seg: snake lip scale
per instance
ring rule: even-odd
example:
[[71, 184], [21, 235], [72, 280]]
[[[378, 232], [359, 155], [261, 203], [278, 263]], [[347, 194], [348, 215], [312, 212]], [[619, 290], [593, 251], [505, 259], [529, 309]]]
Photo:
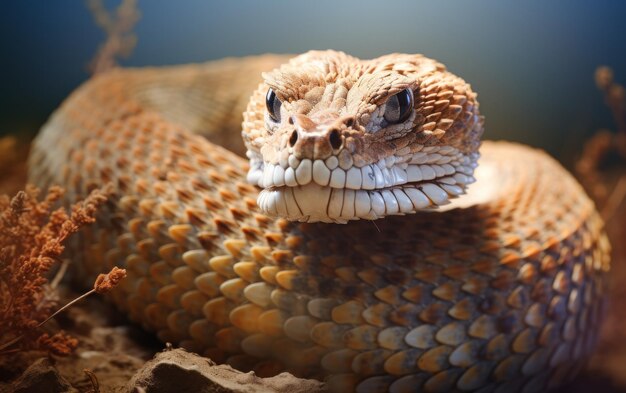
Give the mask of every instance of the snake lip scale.
[[420, 55], [393, 54], [366, 61], [336, 51], [313, 51], [294, 57], [266, 55], [163, 68], [117, 69], [92, 78], [73, 92], [51, 116], [34, 141], [29, 160], [29, 180], [43, 189], [57, 183], [65, 188], [67, 206], [83, 198], [94, 188], [108, 185], [111, 195], [95, 221], [68, 244], [74, 279], [85, 284], [114, 265], [126, 268], [128, 276], [108, 297], [129, 318], [159, 338], [234, 367], [267, 376], [287, 370], [299, 376], [323, 380], [332, 392], [543, 392], [572, 380], [593, 351], [605, 310], [611, 250], [599, 214], [576, 180], [556, 161], [540, 150], [514, 143], [481, 141], [484, 126], [477, 99], [470, 85], [437, 62]]
[[[332, 163], [328, 164], [319, 160], [301, 162], [295, 169], [289, 165], [286, 170], [282, 166], [266, 163], [252, 167], [248, 175], [249, 182], [265, 187], [258, 199], [259, 205], [267, 214], [284, 216], [290, 219], [307, 222], [326, 221], [344, 224], [347, 220], [360, 218], [374, 219], [393, 214], [397, 215], [412, 213], [421, 209], [434, 208], [447, 204], [449, 200], [465, 193], [465, 187], [475, 181], [472, 175], [475, 167], [478, 154], [473, 154], [464, 167], [448, 157], [438, 160], [438, 164], [417, 164], [417, 162], [427, 162], [430, 157], [440, 158], [435, 153], [411, 159], [403, 158], [404, 162], [389, 166], [382, 160], [375, 164], [368, 165], [361, 168], [354, 166], [346, 170], [336, 167], [331, 171]], [[330, 207], [335, 205], [339, 206], [335, 213]], [[302, 175], [305, 170], [313, 173]], [[341, 205], [334, 200], [341, 200]], [[449, 162], [457, 164], [453, 166]]]

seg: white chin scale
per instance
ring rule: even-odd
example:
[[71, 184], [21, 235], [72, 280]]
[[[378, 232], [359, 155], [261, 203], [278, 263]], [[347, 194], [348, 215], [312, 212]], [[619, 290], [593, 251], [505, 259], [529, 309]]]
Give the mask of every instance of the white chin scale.
[[344, 223], [350, 220], [366, 219], [373, 220], [389, 215], [401, 215], [413, 213], [420, 210], [431, 209], [449, 203], [450, 199], [464, 193], [464, 187], [442, 183], [424, 183], [379, 190], [357, 190], [341, 188], [333, 188], [312, 183], [303, 186], [289, 187], [280, 187], [262, 190], [259, 195], [257, 203], [263, 212], [270, 216], [282, 217], [293, 221], [312, 222]]
[[264, 189], [260, 192], [257, 202], [263, 213], [295, 221], [344, 223], [350, 220], [367, 219], [371, 220], [390, 215], [403, 215], [448, 204], [451, 199], [465, 193], [466, 185], [474, 182], [473, 174], [479, 153], [464, 155], [448, 149], [449, 155], [422, 152], [399, 157], [392, 156], [360, 168], [353, 166], [343, 169], [334, 156], [326, 160], [298, 160], [292, 155], [283, 163], [268, 163], [252, 156], [247, 181]]

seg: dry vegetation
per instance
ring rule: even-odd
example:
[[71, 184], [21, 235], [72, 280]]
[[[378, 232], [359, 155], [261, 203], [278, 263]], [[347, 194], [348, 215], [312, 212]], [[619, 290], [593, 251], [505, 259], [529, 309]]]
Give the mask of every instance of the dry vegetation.
[[626, 391], [626, 333], [623, 310], [626, 309], [626, 286], [619, 284], [626, 279], [626, 206], [624, 202], [626, 195], [626, 100], [624, 87], [615, 81], [612, 70], [607, 67], [598, 67], [595, 76], [596, 84], [604, 96], [605, 101], [613, 116], [616, 130], [599, 129], [583, 147], [582, 154], [575, 168], [576, 175], [587, 191], [595, 201], [604, 219], [612, 246], [612, 284], [609, 297], [610, 310], [603, 325], [603, 329], [599, 347], [590, 362], [587, 371], [565, 392], [572, 393], [595, 391], [622, 393]]
[[[5, 195], [0, 196], [0, 318], [3, 322], [0, 326], [0, 355], [26, 349], [36, 349], [45, 350], [57, 355], [68, 355], [79, 343], [61, 330], [52, 334], [40, 330], [41, 326], [53, 316], [58, 304], [54, 286], [50, 285], [49, 274], [53, 268], [59, 267], [64, 247], [63, 243], [83, 226], [93, 222], [96, 210], [107, 199], [99, 190], [94, 191], [83, 201], [74, 205], [69, 213], [63, 208], [52, 209], [63, 196], [63, 191], [57, 187], [52, 187], [43, 199], [38, 201], [39, 191], [31, 186], [27, 186], [25, 191], [20, 191], [12, 199]], [[99, 277], [92, 291], [101, 292], [107, 291], [124, 276], [126, 272], [115, 268], [111, 273]]]
[[626, 177], [623, 166], [626, 161], [626, 89], [614, 80], [613, 71], [607, 67], [598, 67], [595, 74], [596, 84], [603, 94], [606, 103], [612, 114], [616, 127], [616, 131], [602, 129], [597, 131], [585, 145], [581, 157], [576, 166], [576, 170], [580, 180], [596, 202], [601, 207], [604, 218], [609, 219], [618, 208], [626, 193]]
[[[63, 191], [57, 187], [52, 187], [42, 199], [38, 200], [39, 190], [28, 185], [25, 191], [16, 191], [23, 188], [26, 176], [26, 158], [29, 145], [13, 136], [0, 137], [0, 192], [8, 194], [0, 195], [0, 321], [0, 356], [24, 350], [39, 349], [58, 355], [68, 355], [79, 343], [63, 331], [45, 332], [41, 326], [58, 313], [77, 301], [94, 292], [103, 293], [115, 286], [126, 274], [124, 270], [115, 268], [107, 274], [101, 274], [96, 281], [93, 289], [58, 309], [58, 295], [55, 289], [56, 279], [53, 284], [49, 281], [51, 272], [61, 268], [61, 258], [64, 248], [63, 243], [83, 226], [94, 221], [96, 210], [106, 199], [103, 193], [97, 190], [81, 202], [73, 206], [69, 215], [64, 208], [54, 208], [63, 196]], [[100, 47], [89, 68], [94, 74], [106, 71], [117, 66], [117, 58], [129, 56], [137, 41], [132, 29], [140, 16], [136, 0], [122, 0], [114, 13], [108, 11], [102, 0], [86, 0], [87, 4], [96, 22], [105, 32], [106, 40]], [[7, 195], [16, 193], [12, 199]]]
[[86, 2], [89, 9], [94, 18], [96, 24], [106, 32], [106, 40], [100, 47], [96, 55], [89, 66], [90, 71], [94, 74], [100, 73], [116, 67], [118, 57], [128, 57], [132, 52], [137, 42], [137, 38], [133, 31], [134, 26], [140, 17], [136, 0], [122, 0], [114, 14], [107, 10], [102, 0], [87, 0]]

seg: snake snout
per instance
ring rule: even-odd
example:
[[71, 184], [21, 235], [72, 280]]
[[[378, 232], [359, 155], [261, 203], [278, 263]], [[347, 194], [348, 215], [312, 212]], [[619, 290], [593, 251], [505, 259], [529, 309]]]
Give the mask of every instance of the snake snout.
[[293, 152], [298, 159], [325, 159], [332, 155], [334, 155], [343, 147], [344, 141], [342, 130], [355, 124], [353, 116], [348, 116], [317, 122], [304, 115], [300, 114], [289, 117], [289, 124], [295, 126], [289, 137], [288, 143], [293, 150]]

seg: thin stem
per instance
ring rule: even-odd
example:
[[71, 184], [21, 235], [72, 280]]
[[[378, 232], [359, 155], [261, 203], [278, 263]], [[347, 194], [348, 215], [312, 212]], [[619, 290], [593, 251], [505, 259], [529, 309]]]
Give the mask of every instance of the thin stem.
[[605, 221], [609, 221], [615, 212], [619, 207], [626, 196], [626, 176], [622, 176], [619, 180], [603, 207], [601, 211], [601, 216]]
[[[35, 328], [39, 328], [40, 327], [60, 313], [74, 304], [95, 292], [95, 288], [91, 290], [76, 298], [69, 302], [59, 309], [52, 314], [47, 318], [38, 324]], [[18, 336], [6, 343], [0, 345], [0, 351], [20, 341], [24, 336], [23, 334]]]
[[0, 356], [2, 356], [12, 354], [17, 352], [20, 350], [17, 348], [13, 349], [12, 349], [4, 351], [0, 351]]
[[93, 293], [95, 293], [95, 289], [93, 289], [76, 298], [66, 304], [62, 307], [56, 311], [43, 321], [39, 323], [36, 327], [40, 327], [51, 319], [57, 315], [77, 302], [90, 295]]
[[93, 371], [89, 369], [85, 369], [82, 371], [86, 374], [90, 381], [92, 387], [93, 388], [87, 392], [89, 393], [100, 393], [99, 384], [97, 377]]
[[[3, 349], [7, 348], [16, 343], [24, 336], [22, 335], [20, 335], [16, 337], [8, 342], [4, 344], [0, 345], [0, 351], [5, 350]], [[11, 351], [7, 351], [5, 352], [0, 352], [1, 353], [11, 353]]]
[[62, 259], [60, 267], [50, 285], [50, 288], [55, 289], [56, 289], [59, 284], [66, 273], [69, 265], [69, 260], [67, 259]]

